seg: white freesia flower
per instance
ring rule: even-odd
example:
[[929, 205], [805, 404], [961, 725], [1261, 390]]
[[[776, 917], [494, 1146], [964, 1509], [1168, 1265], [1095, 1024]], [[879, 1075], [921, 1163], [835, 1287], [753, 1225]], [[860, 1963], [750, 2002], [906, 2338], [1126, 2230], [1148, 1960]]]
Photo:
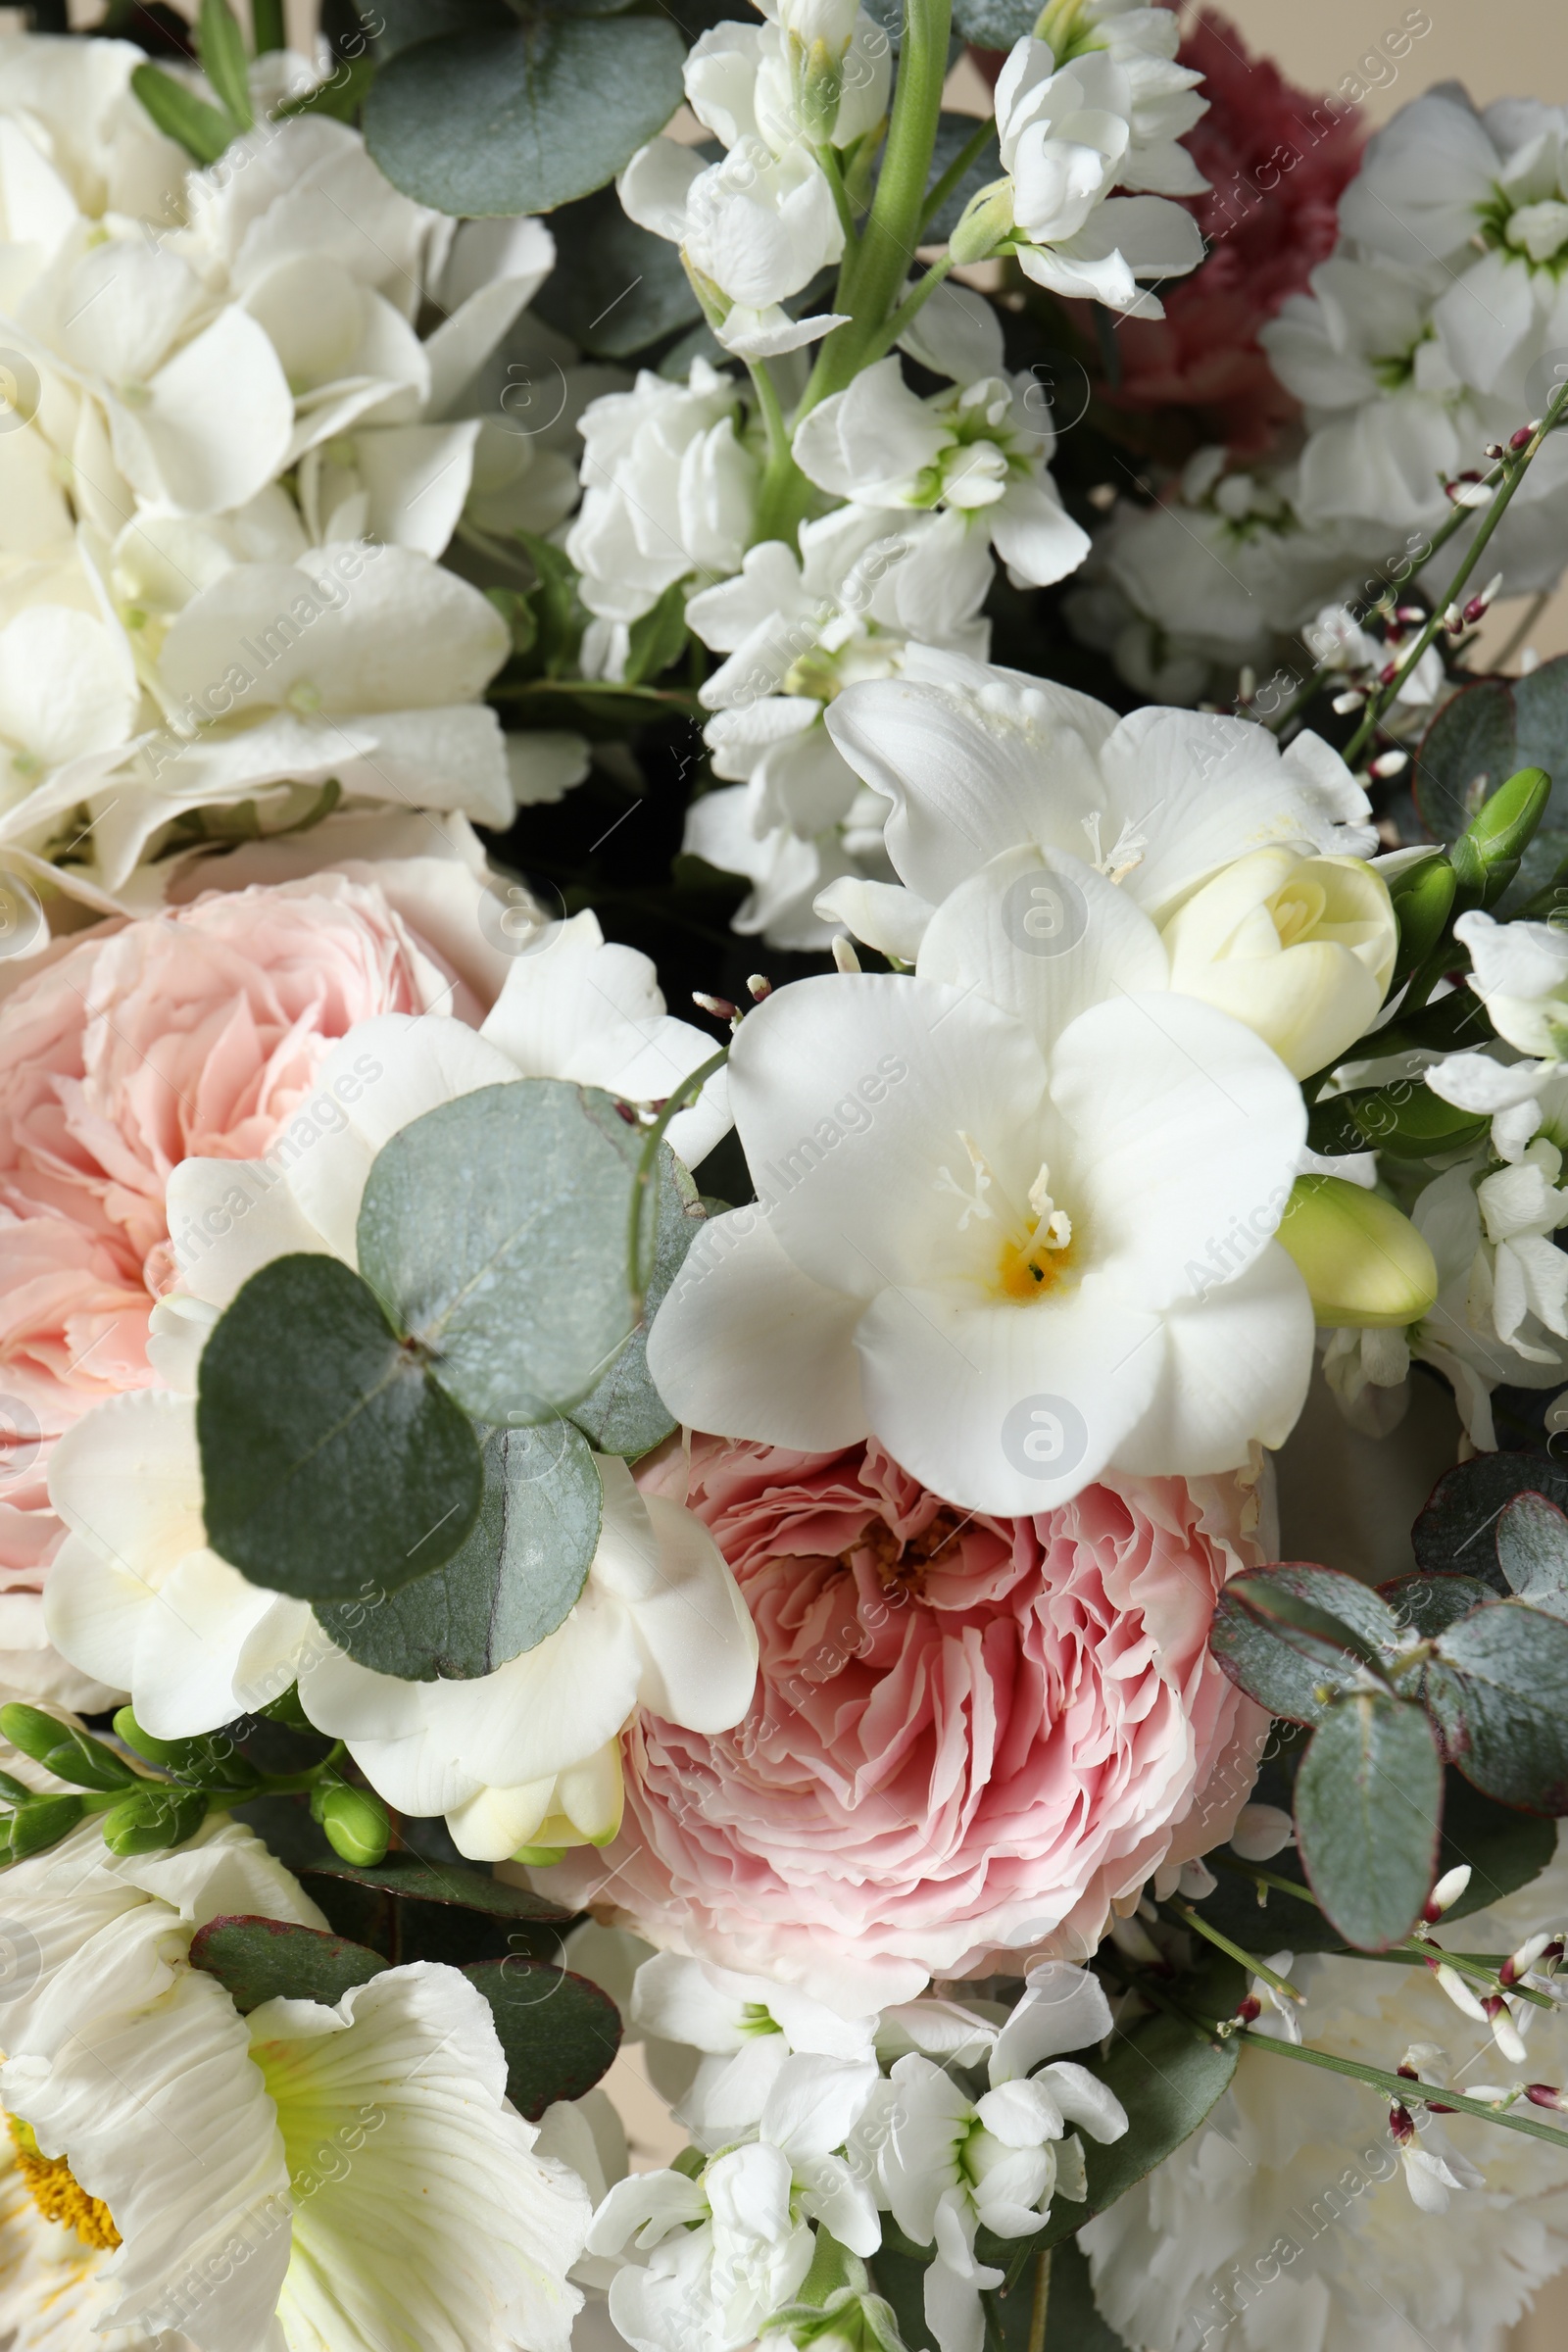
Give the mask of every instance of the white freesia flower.
[[771, 2094], [798, 2053], [861, 2069], [854, 2080], [864, 2084], [863, 2064], [875, 2055], [876, 2018], [847, 2018], [795, 1988], [739, 1974], [668, 1951], [645, 1961], [636, 1974], [628, 2015], [629, 2028], [705, 2053], [689, 2089], [682, 2094], [681, 2111], [687, 2126], [716, 2147], [749, 2135], [760, 2124]]
[[1165, 922], [1193, 888], [1250, 851], [1277, 846], [1361, 856], [1374, 847], [1366, 798], [1337, 755], [1309, 731], [1298, 735], [1283, 754], [1266, 728], [1218, 714], [1146, 709], [1120, 718], [1104, 706], [1059, 685], [951, 656], [909, 653], [897, 679], [848, 688], [827, 712], [827, 729], [855, 771], [895, 804], [887, 823], [887, 846], [909, 898], [903, 910], [841, 890], [825, 907], [877, 947], [890, 920], [906, 942], [928, 908], [1000, 853], [1028, 843], [1089, 860], [1157, 921]]
[[[1465, 2115], [1419, 2121], [1412, 2145], [1457, 2151], [1465, 2171], [1484, 2163], [1486, 2184], [1452, 2196], [1445, 2214], [1413, 2206], [1400, 2155], [1375, 2103], [1360, 2084], [1244, 2046], [1231, 2086], [1198, 2132], [1083, 2231], [1098, 2306], [1123, 2341], [1146, 2352], [1195, 2352], [1206, 2339], [1253, 2352], [1313, 2345], [1327, 2352], [1471, 2352], [1513, 2328], [1544, 2281], [1568, 2264], [1568, 2165], [1561, 2151]], [[1357, 1957], [1303, 1954], [1291, 1973], [1308, 1998], [1313, 2045], [1363, 2064], [1388, 2069], [1416, 2034], [1450, 2050], [1453, 2082], [1475, 2096], [1494, 2060], [1484, 2028], [1463, 2025], [1427, 1970], [1394, 1970]], [[1492, 1910], [1465, 1920], [1457, 1941], [1482, 1951], [1508, 1952], [1534, 1929], [1560, 1927], [1568, 1885], [1562, 1860]], [[1423, 2050], [1422, 2076], [1438, 2073]]]
[[566, 552], [581, 575], [580, 594], [589, 611], [611, 621], [630, 622], [652, 608], [667, 587], [695, 572], [703, 585], [739, 569], [751, 531], [760, 468], [747, 441], [740, 392], [735, 380], [698, 360], [684, 385], [644, 370], [632, 391], [605, 395], [582, 413], [584, 505], [566, 539]]
[[1161, 933], [1171, 960], [1171, 985], [1230, 1012], [1271, 1045], [1295, 1075], [1303, 1079], [1331, 1064], [1369, 1028], [1383, 1003], [1397, 952], [1398, 928], [1387, 885], [1365, 861], [1343, 858], [1301, 858], [1290, 849], [1269, 849], [1240, 858], [1187, 899]]
[[[1004, 181], [999, 185], [998, 230], [1011, 236], [1018, 263], [1028, 276], [1059, 294], [1096, 299], [1114, 309], [1157, 318], [1162, 307], [1137, 281], [1184, 274], [1203, 259], [1202, 239], [1192, 217], [1170, 197], [1200, 193], [1206, 184], [1178, 139], [1207, 109], [1192, 92], [1200, 76], [1173, 63], [1178, 34], [1173, 13], [1145, 5], [1103, 8], [1057, 0], [1041, 18], [1038, 34], [1015, 43], [998, 79], [995, 106]], [[1149, 193], [1111, 195], [1117, 187]]]
[[[654, 1323], [649, 1365], [670, 1407], [696, 1426], [808, 1449], [852, 1444], [873, 1432], [911, 1474], [964, 1509], [1034, 1512], [1077, 1493], [1108, 1466], [1156, 1475], [1212, 1472], [1243, 1463], [1254, 1439], [1279, 1444], [1298, 1412], [1311, 1364], [1311, 1312], [1299, 1274], [1270, 1235], [1286, 1200], [1305, 1127], [1299, 1093], [1274, 1054], [1213, 1007], [1171, 994], [1159, 934], [1125, 891], [1075, 858], [1027, 849], [999, 858], [956, 888], [926, 928], [914, 976], [811, 979], [776, 992], [743, 1023], [730, 1058], [731, 1100], [761, 1202], [705, 1225]], [[1200, 1240], [1237, 1220], [1258, 1243], [1223, 1285], [1198, 1264]], [[762, 1352], [752, 1342], [760, 1315], [774, 1336]]]
[[534, 2152], [537, 2133], [506, 2101], [506, 2063], [486, 2001], [457, 1970], [423, 1963], [387, 1971], [329, 2007], [308, 2000], [271, 2000], [241, 2019], [223, 1987], [185, 1957], [193, 1931], [220, 1913], [258, 1913], [321, 1927], [321, 1916], [247, 1830], [220, 1822], [175, 1852], [117, 1861], [92, 1821], [8, 1876], [10, 1932], [31, 1935], [44, 1957], [34, 1984], [10, 2003], [0, 2095], [87, 2194], [106, 2203], [122, 2244], [101, 2276], [117, 2291], [104, 2317], [153, 2330], [180, 2328], [207, 2352], [308, 2351], [327, 2340], [349, 2352], [375, 2352], [401, 2328], [433, 2345], [565, 2352], [579, 2296], [565, 2281], [591, 2217], [581, 2180]]
[[939, 510], [965, 517], [971, 528], [962, 538], [980, 555], [989, 539], [1016, 585], [1050, 585], [1077, 567], [1089, 551], [1089, 538], [1066, 514], [1055, 495], [1047, 467], [1055, 443], [1047, 409], [1035, 415], [1025, 407], [1027, 384], [997, 374], [921, 400], [904, 384], [901, 361], [894, 354], [861, 371], [846, 391], [832, 395], [809, 412], [793, 437], [796, 462], [816, 485], [857, 505], [896, 512]]

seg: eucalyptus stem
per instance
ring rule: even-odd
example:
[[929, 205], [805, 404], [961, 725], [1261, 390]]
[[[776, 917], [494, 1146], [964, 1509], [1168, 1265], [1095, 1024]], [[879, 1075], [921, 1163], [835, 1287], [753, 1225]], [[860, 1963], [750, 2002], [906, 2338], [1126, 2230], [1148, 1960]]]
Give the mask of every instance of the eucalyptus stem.
[[[1347, 764], [1352, 762], [1376, 728], [1385, 709], [1394, 703], [1444, 624], [1444, 614], [1453, 607], [1547, 434], [1555, 427], [1568, 402], [1568, 380], [1556, 389], [1545, 413], [1518, 457], [1504, 457], [1495, 468], [1501, 483], [1466, 555], [1442, 600], [1434, 600], [1434, 610], [1392, 680], [1369, 699], [1363, 718], [1343, 754]], [[1471, 510], [1461, 508], [1450, 520], [1456, 530]], [[1442, 541], [1442, 533], [1434, 536], [1433, 551]]]
[[710, 1077], [726, 1063], [730, 1048], [724, 1047], [681, 1081], [670, 1094], [645, 1139], [634, 1180], [628, 1219], [627, 1242], [628, 1281], [639, 1318], [652, 1268], [645, 1271], [643, 1260], [644, 1211], [651, 1195], [657, 1200], [658, 1150], [671, 1121], [688, 1101], [696, 1098]]
[[946, 74], [953, 0], [906, 0], [904, 28], [889, 134], [872, 207], [860, 238], [840, 278], [840, 295], [852, 311], [849, 319], [824, 340], [797, 415], [796, 422], [824, 398], [846, 386], [865, 364], [868, 350], [894, 311], [907, 270], [918, 245]]

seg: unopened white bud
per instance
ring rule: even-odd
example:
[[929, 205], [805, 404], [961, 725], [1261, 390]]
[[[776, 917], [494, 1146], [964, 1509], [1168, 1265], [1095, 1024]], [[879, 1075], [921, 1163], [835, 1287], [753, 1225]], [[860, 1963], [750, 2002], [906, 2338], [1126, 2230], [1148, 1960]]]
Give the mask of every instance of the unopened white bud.
[[847, 936], [839, 935], [832, 940], [832, 956], [837, 970], [842, 974], [851, 975], [860, 973], [862, 968], [854, 944]]
[[1280, 1808], [1260, 1803], [1248, 1803], [1240, 1811], [1230, 1841], [1232, 1850], [1244, 1859], [1260, 1863], [1271, 1859], [1294, 1841], [1294, 1830], [1291, 1816]]
[[1472, 1989], [1454, 1970], [1445, 1963], [1438, 1966], [1436, 1973], [1437, 1982], [1453, 2004], [1468, 2016], [1483, 2024], [1490, 2023], [1486, 2010]]
[[1426, 1909], [1426, 1916], [1430, 1921], [1439, 1918], [1460, 1899], [1467, 1889], [1472, 1876], [1472, 1866], [1460, 1865], [1444, 1874], [1433, 1887]]

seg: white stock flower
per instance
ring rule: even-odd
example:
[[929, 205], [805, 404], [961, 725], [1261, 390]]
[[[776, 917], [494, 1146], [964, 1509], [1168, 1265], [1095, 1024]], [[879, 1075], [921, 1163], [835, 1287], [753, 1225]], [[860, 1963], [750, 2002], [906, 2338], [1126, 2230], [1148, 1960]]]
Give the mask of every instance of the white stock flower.
[[1552, 923], [1518, 920], [1502, 923], [1478, 908], [1459, 916], [1453, 933], [1469, 953], [1473, 966], [1468, 985], [1482, 998], [1496, 1033], [1522, 1054], [1557, 1061], [1568, 1059], [1568, 938]]
[[610, 621], [630, 622], [652, 609], [666, 588], [696, 572], [704, 585], [739, 569], [752, 530], [760, 468], [745, 434], [745, 414], [736, 380], [698, 359], [683, 385], [643, 370], [631, 392], [611, 393], [589, 404], [582, 416], [584, 503], [564, 545], [580, 575], [580, 595], [588, 610]]
[[[1138, 0], [1127, 6], [1096, 7], [1093, 0], [1054, 0], [1033, 36], [1015, 43], [998, 79], [995, 102], [1006, 207], [1016, 259], [1027, 275], [1058, 294], [1094, 299], [1119, 311], [1158, 318], [1162, 306], [1137, 282], [1183, 274], [1203, 259], [1203, 241], [1191, 215], [1169, 198], [1202, 192], [1206, 184], [1178, 139], [1207, 108], [1193, 92], [1200, 75], [1173, 63], [1178, 36], [1175, 15]], [[1141, 192], [1113, 196], [1116, 187]]]
[[731, 150], [747, 137], [759, 137], [778, 156], [804, 141], [826, 140], [843, 149], [876, 128], [885, 119], [891, 76], [892, 46], [885, 31], [851, 0], [775, 0], [761, 9], [767, 24], [722, 23], [701, 33], [688, 53], [684, 75], [687, 98], [699, 120]]
[[[1152, 922], [1115, 883], [1071, 857], [1028, 849], [998, 858], [956, 888], [925, 928], [914, 975], [810, 979], [775, 992], [743, 1023], [730, 1056], [731, 1102], [761, 1202], [706, 1224], [650, 1333], [649, 1365], [669, 1406], [696, 1427], [808, 1449], [850, 1445], [873, 1433], [912, 1475], [961, 1507], [1021, 1514], [1051, 1507], [1112, 1467], [1153, 1476], [1237, 1467], [1255, 1440], [1278, 1445], [1299, 1411], [1311, 1363], [1311, 1313], [1303, 1283], [1272, 1235], [1305, 1131], [1299, 1092], [1272, 1052], [1226, 1014], [1169, 992], [1167, 959]], [[1236, 1221], [1258, 1242], [1222, 1285], [1198, 1269], [1196, 1237]], [[752, 1343], [760, 1316], [773, 1334], [765, 1351]]]
[[1484, 1450], [1495, 1446], [1490, 1392], [1500, 1384], [1530, 1388], [1557, 1387], [1568, 1374], [1568, 1259], [1549, 1238], [1568, 1217], [1568, 1191], [1555, 1187], [1563, 1156], [1557, 1146], [1542, 1136], [1527, 1147], [1519, 1160], [1480, 1178], [1474, 1164], [1451, 1168], [1425, 1187], [1410, 1214], [1437, 1260], [1440, 1286], [1436, 1303], [1407, 1334], [1412, 1356], [1432, 1364], [1450, 1381], [1468, 1435]]
[[186, 1958], [193, 1932], [219, 1914], [257, 1914], [322, 1928], [322, 1916], [247, 1829], [219, 1820], [175, 1852], [120, 1861], [106, 1852], [96, 1821], [7, 1875], [9, 1932], [31, 1936], [42, 1957], [34, 1982], [9, 2002], [0, 2094], [85, 2194], [103, 2200], [122, 2243], [99, 2278], [115, 2294], [103, 2317], [150, 2330], [182, 2329], [206, 2352], [311, 2352], [326, 2341], [346, 2352], [374, 2352], [411, 2327], [430, 2346], [565, 2352], [579, 2296], [565, 2281], [591, 2216], [581, 2180], [534, 2152], [537, 2133], [506, 2101], [507, 2065], [486, 2001], [458, 1970], [424, 1963], [386, 1971], [329, 2007], [308, 2000], [273, 1999], [242, 2019], [224, 1988]]
[[[1323, 2352], [1473, 2352], [1516, 2324], [1542, 2282], [1568, 2264], [1568, 2166], [1559, 2150], [1464, 2115], [1443, 2118], [1442, 2160], [1485, 2167], [1485, 2185], [1452, 2197], [1445, 2214], [1413, 2206], [1404, 2169], [1378, 2106], [1359, 2083], [1243, 2046], [1232, 2085], [1197, 2132], [1083, 2231], [1098, 2306], [1124, 2341], [1142, 2352], [1195, 2352], [1220, 2341], [1243, 2352], [1320, 2346]], [[1475, 2094], [1479, 2070], [1495, 2064], [1484, 2027], [1465, 2028], [1428, 1971], [1393, 1969], [1350, 1955], [1301, 1955], [1292, 1977], [1309, 1996], [1312, 2044], [1340, 2056], [1388, 2069], [1416, 2033], [1451, 2051], [1455, 2082]], [[1456, 1941], [1480, 1951], [1508, 1952], [1533, 1929], [1560, 1927], [1568, 1886], [1562, 1860], [1492, 1910], [1466, 1919]], [[1414, 2146], [1433, 2147], [1433, 2125], [1419, 2118]]]
[[642, 1964], [635, 1978], [628, 2015], [629, 2028], [705, 2053], [680, 2103], [683, 2121], [713, 2147], [748, 2136], [760, 2124], [773, 2090], [799, 2053], [862, 2070], [875, 2053], [876, 2018], [847, 2018], [799, 1990], [663, 1951]]
[[168, 221], [190, 169], [185, 152], [159, 131], [130, 85], [133, 73], [147, 61], [145, 51], [127, 40], [13, 33], [0, 37], [0, 117], [19, 126], [84, 217], [96, 220], [108, 213]]
[[907, 655], [898, 679], [847, 688], [827, 712], [827, 729], [855, 771], [893, 802], [885, 838], [908, 899], [902, 911], [840, 892], [832, 910], [874, 947], [891, 919], [906, 943], [931, 906], [1001, 853], [1028, 843], [1089, 860], [1158, 923], [1166, 922], [1192, 889], [1248, 853], [1270, 846], [1358, 856], [1374, 847], [1366, 798], [1337, 755], [1310, 731], [1297, 735], [1283, 755], [1270, 731], [1248, 720], [1152, 708], [1120, 717], [1103, 705], [1054, 683], [923, 650]]
[[77, 806], [124, 755], [138, 717], [140, 694], [130, 654], [118, 627], [63, 606], [40, 602], [22, 611], [0, 628], [0, 840], [38, 839]]
[[893, 512], [942, 512], [966, 523], [948, 559], [988, 578], [985, 552], [988, 542], [1006, 566], [1014, 585], [1049, 585], [1075, 569], [1089, 552], [1089, 538], [1059, 505], [1048, 468], [1055, 441], [1047, 409], [1034, 416], [1026, 406], [1028, 384], [997, 373], [922, 400], [904, 384], [901, 360], [893, 354], [859, 373], [848, 389], [822, 401], [807, 415], [794, 435], [795, 462], [817, 486], [858, 506]]

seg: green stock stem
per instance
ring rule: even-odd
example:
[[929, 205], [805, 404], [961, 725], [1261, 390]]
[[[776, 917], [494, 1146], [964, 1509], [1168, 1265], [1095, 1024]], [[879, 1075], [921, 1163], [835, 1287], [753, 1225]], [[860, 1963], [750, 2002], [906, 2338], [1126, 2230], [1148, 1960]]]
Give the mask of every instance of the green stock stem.
[[850, 309], [850, 318], [823, 341], [796, 421], [828, 395], [845, 388], [865, 364], [876, 341], [899, 303], [901, 289], [919, 241], [947, 65], [953, 0], [907, 0], [890, 128], [875, 197], [858, 248], [852, 249], [841, 275], [837, 307]]
[[696, 1099], [708, 1079], [726, 1063], [730, 1050], [727, 1045], [690, 1074], [672, 1091], [645, 1140], [633, 1185], [628, 1217], [627, 1259], [629, 1285], [639, 1317], [651, 1269], [645, 1269], [643, 1258], [643, 1235], [646, 1209], [651, 1199], [657, 1199], [658, 1150], [672, 1119], [688, 1101]]
[[[1435, 600], [1432, 613], [1389, 685], [1370, 697], [1365, 714], [1343, 754], [1347, 764], [1352, 763], [1377, 726], [1382, 713], [1396, 699], [1443, 626], [1444, 614], [1454, 606], [1546, 435], [1555, 427], [1568, 402], [1568, 381], [1559, 386], [1532, 437], [1516, 458], [1503, 458], [1495, 469], [1502, 481], [1465, 557], [1442, 600]], [[1471, 510], [1461, 509], [1448, 520], [1456, 530]], [[1433, 538], [1432, 553], [1442, 544], [1447, 525]]]
[[955, 265], [950, 255], [945, 255], [932, 265], [901, 304], [866, 352], [864, 365], [870, 365], [893, 347], [936, 288], [947, 276]]

